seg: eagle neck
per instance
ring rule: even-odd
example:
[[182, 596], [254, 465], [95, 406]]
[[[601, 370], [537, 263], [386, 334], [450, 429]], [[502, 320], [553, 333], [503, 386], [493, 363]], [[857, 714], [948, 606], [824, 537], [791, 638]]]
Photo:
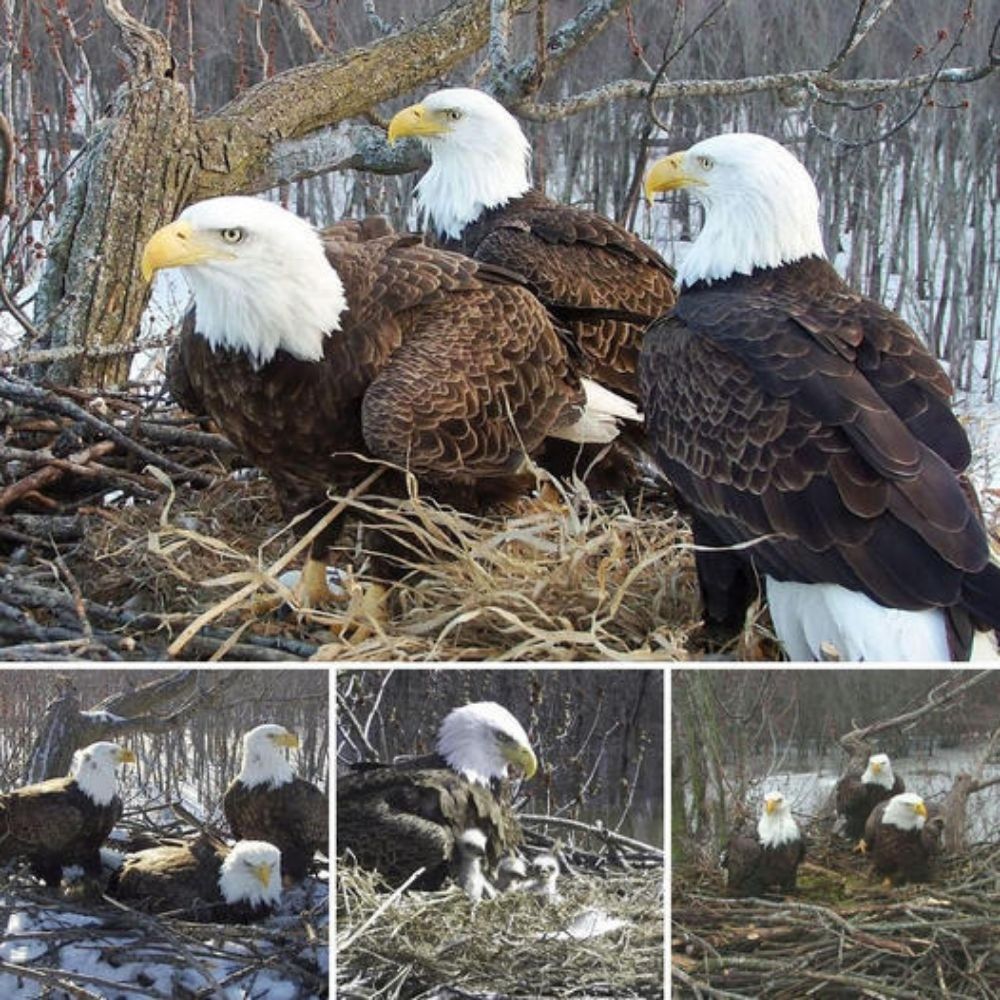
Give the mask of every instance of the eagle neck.
[[776, 848], [800, 838], [799, 826], [787, 809], [773, 814], [763, 813], [758, 823], [758, 836], [762, 846]]
[[273, 745], [258, 745], [245, 748], [241, 771], [238, 778], [248, 788], [262, 786], [276, 788], [289, 783], [294, 779], [294, 771], [291, 763]]
[[748, 275], [759, 269], [775, 268], [811, 257], [827, 259], [818, 218], [818, 198], [810, 182], [809, 190], [797, 192], [798, 200], [793, 204], [786, 192], [777, 187], [764, 190], [744, 189], [708, 195], [698, 190], [698, 196], [705, 206], [705, 221], [702, 229], [677, 269], [678, 287], [685, 288], [700, 282], [723, 281], [735, 275]]
[[109, 765], [84, 754], [78, 754], [71, 771], [71, 776], [81, 791], [98, 806], [108, 805], [117, 795], [117, 781], [114, 765]]
[[428, 229], [442, 239], [459, 239], [465, 227], [479, 218], [483, 212], [500, 207], [530, 190], [528, 165], [530, 154], [526, 139], [519, 133], [521, 141], [471, 149], [465, 146], [452, 148], [443, 144], [429, 144], [433, 162], [416, 187], [415, 192]]

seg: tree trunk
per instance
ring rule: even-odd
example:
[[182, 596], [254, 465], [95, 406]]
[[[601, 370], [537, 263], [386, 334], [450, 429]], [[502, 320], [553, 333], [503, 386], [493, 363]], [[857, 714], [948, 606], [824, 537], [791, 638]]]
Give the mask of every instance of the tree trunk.
[[[103, 0], [106, 11], [118, 27], [134, 64], [130, 78], [117, 94], [111, 114], [83, 159], [73, 192], [64, 210], [38, 292], [35, 321], [48, 335], [43, 347], [128, 345], [134, 342], [149, 290], [138, 275], [142, 248], [155, 230], [172, 219], [189, 202], [211, 196], [260, 190], [278, 183], [272, 157], [280, 144], [302, 139], [432, 79], [485, 45], [489, 30], [489, 0], [460, 0], [408, 32], [392, 35], [338, 56], [291, 69], [250, 89], [215, 114], [195, 120], [184, 87], [173, 79], [173, 58], [164, 36], [135, 20], [117, 0]], [[126, 379], [130, 363], [127, 355], [89, 361], [82, 355], [54, 363], [43, 374], [55, 382], [105, 386]], [[512, 11], [527, 8], [533, 0], [511, 0]]]

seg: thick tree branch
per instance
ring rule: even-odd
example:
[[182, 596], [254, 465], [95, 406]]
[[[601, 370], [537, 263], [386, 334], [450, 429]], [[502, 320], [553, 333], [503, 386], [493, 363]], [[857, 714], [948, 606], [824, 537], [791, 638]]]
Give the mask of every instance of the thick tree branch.
[[[708, 97], [731, 97], [806, 88], [820, 94], [840, 96], [913, 91], [933, 84], [969, 84], [985, 78], [998, 69], [1000, 61], [993, 59], [982, 66], [959, 67], [907, 77], [841, 80], [822, 70], [805, 70], [724, 80], [678, 80], [662, 82], [653, 96], [657, 100], [690, 99]], [[615, 100], [648, 98], [649, 83], [625, 78], [556, 102], [542, 103], [523, 102], [517, 109], [520, 115], [533, 121], [550, 121], [564, 118]]]

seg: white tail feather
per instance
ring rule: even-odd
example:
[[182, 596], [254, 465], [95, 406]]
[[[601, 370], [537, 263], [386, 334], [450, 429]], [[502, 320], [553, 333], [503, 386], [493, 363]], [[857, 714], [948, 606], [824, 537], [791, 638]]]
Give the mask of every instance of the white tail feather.
[[580, 417], [572, 424], [550, 433], [552, 437], [579, 443], [609, 443], [617, 437], [623, 421], [642, 422], [642, 417], [633, 403], [590, 380], [583, 378], [582, 383], [586, 398], [585, 407]]

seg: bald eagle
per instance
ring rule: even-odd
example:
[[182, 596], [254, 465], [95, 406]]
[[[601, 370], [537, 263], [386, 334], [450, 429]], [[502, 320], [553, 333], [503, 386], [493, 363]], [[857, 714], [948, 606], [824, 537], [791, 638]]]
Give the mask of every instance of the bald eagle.
[[[224, 197], [196, 203], [151, 238], [144, 251], [141, 270], [147, 279], [162, 268], [180, 268], [194, 292], [194, 315], [182, 333], [174, 368], [191, 406], [211, 416], [240, 451], [270, 474], [286, 517], [314, 511], [297, 526], [306, 531], [321, 516], [328, 489], [347, 490], [370, 473], [373, 458], [404, 468], [419, 477], [426, 494], [464, 510], [475, 510], [535, 485], [527, 461], [550, 435], [574, 441], [611, 441], [622, 419], [639, 420], [633, 405], [577, 374], [545, 310], [516, 277], [493, 266], [422, 246], [417, 236], [323, 236], [305, 221], [273, 203], [247, 197]], [[335, 523], [314, 540], [302, 581], [302, 601], [316, 606], [332, 599], [325, 573], [327, 549], [338, 540], [341, 525]], [[403, 473], [384, 475], [379, 493], [406, 496]], [[372, 575], [389, 581], [401, 572], [396, 561], [380, 558]], [[370, 604], [377, 611], [385, 594], [373, 585]]]
[[584, 371], [606, 386], [636, 399], [636, 365], [643, 329], [674, 302], [672, 270], [655, 251], [622, 226], [594, 212], [557, 203], [531, 187], [529, 172], [530, 146], [516, 119], [491, 96], [473, 89], [457, 88], [438, 91], [395, 115], [387, 131], [390, 142], [405, 136], [417, 136], [430, 152], [432, 164], [415, 189], [428, 226], [442, 245], [523, 275], [559, 325], [569, 329], [582, 356]]
[[362, 764], [337, 778], [337, 850], [350, 853], [361, 867], [379, 871], [391, 886], [400, 886], [422, 867], [423, 872], [411, 885], [418, 889], [439, 889], [451, 872], [459, 840], [474, 828], [485, 837], [484, 867], [491, 870], [520, 840], [520, 829], [509, 803], [508, 776], [512, 768], [530, 779], [538, 766], [525, 731], [509, 711], [494, 702], [471, 703], [451, 711], [439, 726], [435, 752], [385, 765]]
[[806, 853], [805, 844], [799, 828], [783, 795], [777, 792], [770, 792], [765, 795], [762, 812], [755, 829], [738, 831], [731, 836], [720, 860], [722, 868], [726, 871], [726, 884], [730, 891], [737, 895], [756, 896], [775, 887], [786, 893], [795, 889], [797, 870]]
[[31, 872], [51, 887], [60, 885], [63, 866], [80, 865], [88, 876], [97, 877], [101, 874], [100, 849], [122, 813], [122, 802], [118, 794], [116, 765], [136, 762], [135, 753], [112, 742], [100, 741], [75, 752], [69, 775], [22, 787], [0, 795], [0, 864], [19, 856], [29, 859]]
[[641, 394], [654, 455], [691, 512], [699, 578], [708, 622], [738, 629], [762, 575], [775, 628], [791, 660], [819, 659], [828, 643], [847, 660], [943, 660], [969, 656], [973, 626], [1000, 628], [1000, 567], [991, 563], [988, 540], [963, 473], [970, 460], [969, 441], [949, 405], [952, 389], [948, 376], [907, 325], [888, 309], [848, 288], [824, 258], [814, 183], [797, 159], [772, 140], [750, 133], [715, 136], [654, 164], [646, 179], [647, 194], [685, 187], [705, 205], [705, 225], [678, 270], [681, 293], [675, 308], [647, 331], [640, 363]]
[[926, 881], [930, 876], [934, 859], [939, 852], [944, 820], [937, 810], [932, 816], [922, 797], [914, 793], [904, 792], [881, 802], [874, 807], [865, 824], [863, 846], [872, 859], [874, 872], [884, 877], [886, 885], [903, 882]]
[[328, 798], [313, 784], [295, 776], [292, 766], [283, 750], [300, 746], [298, 736], [281, 725], [263, 724], [244, 734], [241, 770], [224, 793], [223, 811], [235, 838], [273, 843], [281, 852], [283, 873], [291, 882], [303, 880], [316, 851], [329, 853]]
[[112, 874], [107, 894], [146, 912], [165, 913], [200, 922], [246, 923], [268, 916], [281, 900], [281, 854], [273, 844], [243, 839], [230, 848], [212, 836], [202, 835], [191, 842], [157, 847], [128, 855], [121, 869]]
[[889, 757], [885, 754], [870, 755], [865, 772], [850, 772], [840, 779], [836, 787], [836, 812], [845, 818], [844, 835], [853, 840], [861, 838], [869, 815], [874, 807], [884, 800], [905, 791], [905, 785], [899, 777], [894, 775]]

